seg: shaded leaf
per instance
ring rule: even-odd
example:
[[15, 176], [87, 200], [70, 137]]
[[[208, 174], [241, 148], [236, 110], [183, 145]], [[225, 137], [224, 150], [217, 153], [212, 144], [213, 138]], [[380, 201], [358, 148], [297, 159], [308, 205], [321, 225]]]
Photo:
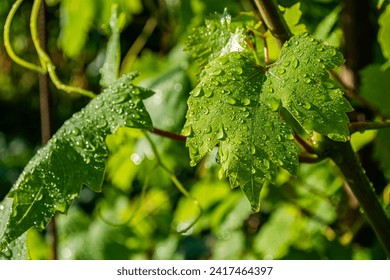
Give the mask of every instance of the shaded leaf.
[[361, 77], [361, 82], [360, 91], [362, 95], [366, 98], [382, 112], [386, 115], [390, 116], [390, 85], [388, 82], [390, 78], [390, 68], [384, 69], [383, 70], [383, 66], [376, 64], [372, 64], [363, 69], [360, 73]]
[[[361, 78], [361, 82], [360, 93], [366, 98], [385, 115], [390, 116], [390, 84], [387, 82], [390, 78], [390, 68], [383, 69], [383, 66], [374, 64], [365, 68], [360, 72]], [[379, 161], [381, 167], [384, 172], [386, 177], [390, 179], [390, 128], [383, 128], [378, 131], [375, 141], [374, 152], [375, 156]]]
[[118, 128], [122, 126], [151, 129], [152, 125], [150, 118], [141, 100], [148, 97], [154, 92], [130, 84], [137, 74], [130, 74], [119, 79], [117, 83], [109, 87], [93, 100], [83, 109], [68, 120], [63, 125], [46, 145], [38, 151], [25, 168], [9, 194], [13, 199], [12, 211], [4, 234], [2, 238], [3, 246], [6, 245], [31, 227], [44, 228], [55, 212], [66, 212], [72, 202], [78, 195], [82, 186], [86, 185], [94, 191], [100, 191], [105, 169], [108, 151], [105, 141], [106, 136], [111, 133], [115, 133]]

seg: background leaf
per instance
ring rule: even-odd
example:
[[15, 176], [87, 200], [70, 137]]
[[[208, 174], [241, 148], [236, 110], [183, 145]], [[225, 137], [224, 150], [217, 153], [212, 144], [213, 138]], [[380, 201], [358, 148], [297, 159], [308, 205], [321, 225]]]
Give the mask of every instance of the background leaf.
[[85, 0], [81, 1], [75, 0], [62, 0], [61, 3], [61, 27], [62, 25], [60, 43], [61, 47], [66, 55], [73, 58], [80, 54], [81, 50], [82, 50], [87, 39], [88, 33], [92, 25], [95, 14], [95, 4], [94, 0]]
[[104, 173], [108, 151], [105, 142], [106, 136], [111, 133], [115, 133], [118, 128], [122, 126], [151, 129], [152, 125], [150, 118], [141, 100], [150, 96], [153, 92], [130, 84], [136, 74], [130, 74], [123, 77], [115, 84], [111, 86], [89, 103], [81, 112], [77, 113], [63, 125], [47, 144], [33, 157], [20, 176], [9, 196], [13, 198], [12, 213], [1, 241], [6, 245], [33, 226], [43, 229], [49, 221], [55, 212], [65, 213], [74, 199], [79, 195], [80, 189], [84, 185], [95, 191], [100, 191]]

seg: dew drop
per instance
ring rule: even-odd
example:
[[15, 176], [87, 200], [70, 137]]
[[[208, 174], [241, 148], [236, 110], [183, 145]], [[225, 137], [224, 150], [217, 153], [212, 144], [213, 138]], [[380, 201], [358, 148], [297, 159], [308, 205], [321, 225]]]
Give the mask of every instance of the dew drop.
[[226, 139], [227, 135], [225, 130], [222, 124], [218, 131], [216, 137], [217, 135], [217, 139], [222, 140]]
[[211, 133], [212, 129], [211, 125], [208, 125], [205, 130], [205, 133]]
[[278, 74], [282, 74], [286, 73], [286, 70], [284, 68], [280, 68], [282, 69], [279, 69]]
[[210, 97], [213, 95], [212, 91], [208, 91], [204, 93], [205, 96], [209, 98]]
[[307, 84], [311, 83], [312, 80], [309, 78], [305, 78], [305, 83]]
[[246, 98], [244, 98], [243, 103], [246, 107], [247, 106], [250, 105], [251, 101], [250, 99]]
[[193, 135], [193, 129], [191, 125], [187, 125], [189, 126], [184, 127], [182, 131], [182, 135], [188, 137], [192, 137]]
[[297, 68], [299, 65], [299, 60], [298, 59], [294, 59], [292, 62], [292, 66], [295, 68]]
[[124, 102], [127, 101], [129, 96], [126, 94], [122, 94], [118, 95], [115, 99], [112, 100], [112, 104], [119, 104]]
[[227, 101], [229, 103], [227, 104], [234, 105], [237, 103], [237, 100], [231, 97], [229, 97]]
[[267, 159], [263, 159], [263, 164], [265, 169], [268, 170], [270, 167], [270, 163]]
[[291, 140], [293, 140], [294, 139], [294, 135], [291, 133], [289, 133], [286, 137], [286, 139]]
[[312, 107], [311, 106], [310, 102], [306, 101], [305, 102], [303, 106], [303, 107], [308, 110]]
[[240, 75], [244, 72], [243, 71], [242, 67], [238, 66], [235, 68], [235, 70], [238, 75]]
[[269, 102], [269, 107], [270, 105], [271, 110], [275, 112], [276, 111], [279, 109], [281, 104], [280, 105], [280, 101], [279, 99], [271, 98]]
[[77, 127], [72, 130], [72, 134], [76, 136], [79, 135], [80, 135], [81, 131], [80, 133], [80, 129], [78, 129]]
[[99, 118], [98, 123], [96, 125], [97, 128], [100, 129], [105, 128], [108, 124], [104, 117], [100, 117], [102, 118]]
[[256, 152], [256, 148], [252, 143], [251, 148], [251, 153], [253, 156]]

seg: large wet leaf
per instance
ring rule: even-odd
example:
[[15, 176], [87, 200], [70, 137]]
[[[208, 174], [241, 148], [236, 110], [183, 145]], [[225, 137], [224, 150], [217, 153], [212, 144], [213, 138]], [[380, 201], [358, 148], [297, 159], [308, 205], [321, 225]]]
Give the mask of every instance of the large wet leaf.
[[55, 212], [65, 213], [74, 199], [78, 196], [82, 186], [85, 185], [94, 191], [100, 191], [104, 174], [108, 152], [105, 139], [108, 134], [115, 133], [118, 128], [124, 126], [138, 128], [152, 129], [152, 124], [150, 118], [144, 107], [142, 100], [152, 95], [152, 91], [131, 85], [131, 82], [136, 75], [130, 74], [119, 79], [116, 83], [109, 87], [94, 99], [83, 109], [68, 120], [64, 124], [46, 145], [38, 151], [25, 168], [8, 196], [13, 199], [12, 210], [2, 237], [2, 247], [6, 245], [33, 226], [43, 229], [50, 220]]
[[232, 187], [240, 186], [250, 201], [254, 211], [259, 211], [259, 193], [265, 181], [273, 182], [279, 166], [294, 174], [298, 164], [298, 149], [294, 142], [293, 132], [289, 125], [279, 116], [280, 110], [283, 106], [294, 117], [307, 132], [317, 131], [335, 140], [346, 141], [349, 137], [347, 112], [352, 108], [343, 96], [343, 91], [329, 77], [327, 70], [340, 65], [343, 61], [342, 55], [333, 47], [327, 46], [306, 34], [302, 34], [294, 37], [282, 47], [280, 60], [267, 68], [261, 68], [240, 52], [231, 52], [213, 60], [207, 65], [201, 75], [199, 84], [191, 93], [188, 103], [187, 121], [183, 130], [183, 135], [187, 136], [187, 141], [193, 166], [217, 145], [219, 145], [219, 156], [222, 168], [229, 178]]

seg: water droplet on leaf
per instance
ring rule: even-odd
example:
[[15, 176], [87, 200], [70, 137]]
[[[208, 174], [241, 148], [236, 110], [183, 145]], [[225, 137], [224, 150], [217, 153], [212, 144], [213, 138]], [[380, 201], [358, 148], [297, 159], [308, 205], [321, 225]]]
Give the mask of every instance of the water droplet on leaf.
[[298, 59], [294, 59], [292, 62], [292, 66], [295, 68], [297, 68], [299, 65], [299, 60]]
[[229, 97], [227, 101], [229, 103], [227, 104], [234, 105], [237, 103], [237, 100], [231, 97]]
[[246, 98], [244, 98], [243, 103], [246, 107], [247, 106], [250, 105], [251, 101], [250, 99]]
[[184, 127], [182, 131], [182, 135], [188, 137], [192, 137], [193, 135], [193, 129], [191, 125], [187, 125], [189, 126]]
[[227, 136], [226, 132], [223, 126], [224, 125], [221, 125], [218, 131], [216, 137], [217, 135], [217, 139], [221, 140], [225, 140]]
[[280, 108], [281, 104], [279, 99], [271, 98], [269, 101], [269, 105], [272, 111], [276, 111]]

